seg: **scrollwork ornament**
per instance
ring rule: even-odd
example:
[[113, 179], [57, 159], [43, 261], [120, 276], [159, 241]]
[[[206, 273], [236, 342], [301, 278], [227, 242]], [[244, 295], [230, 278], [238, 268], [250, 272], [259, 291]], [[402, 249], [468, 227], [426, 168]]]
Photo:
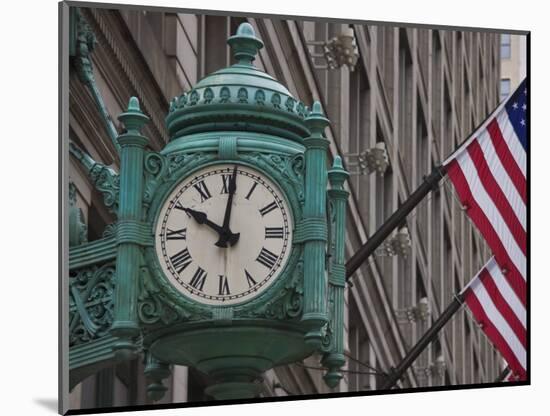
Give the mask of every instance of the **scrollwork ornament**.
[[69, 305], [70, 315], [70, 332], [69, 341], [71, 346], [87, 342], [107, 335], [113, 321], [113, 298], [115, 279], [114, 280], [115, 269], [114, 264], [107, 264], [100, 267], [95, 266], [77, 271], [70, 279], [69, 285], [70, 289]]
[[144, 171], [146, 176], [144, 194], [144, 202], [147, 207], [150, 204], [156, 190], [161, 182], [167, 167], [166, 158], [162, 155], [155, 152], [150, 152], [146, 154], [144, 161]]
[[304, 162], [303, 155], [297, 155], [293, 157], [282, 156], [272, 154], [254, 153], [246, 157], [258, 166], [266, 165], [270, 168], [275, 168], [282, 176], [285, 181], [293, 186], [296, 194], [301, 205], [303, 205], [305, 192], [304, 187], [304, 177], [303, 173], [304, 167]]
[[250, 313], [251, 315], [271, 319], [283, 320], [288, 319], [294, 320], [300, 318], [303, 307], [303, 293], [302, 289], [303, 271], [302, 263], [300, 260], [297, 264], [292, 274], [280, 292], [257, 309]]
[[184, 170], [189, 170], [216, 158], [215, 154], [209, 154], [201, 152], [188, 154], [186, 153], [179, 153], [171, 155], [166, 162], [167, 166], [165, 171], [162, 172], [162, 176], [167, 180], [171, 180], [178, 177]]
[[138, 316], [141, 322], [147, 325], [153, 325], [161, 323], [165, 325], [170, 325], [177, 321], [186, 320], [190, 318], [190, 314], [187, 313], [181, 308], [168, 301], [156, 283], [152, 278], [147, 267], [143, 266], [140, 270], [140, 289], [138, 299]]
[[89, 174], [91, 179], [94, 183], [95, 187], [103, 194], [105, 206], [112, 212], [116, 213], [118, 209], [118, 199], [120, 187], [120, 180], [119, 176], [115, 171], [108, 167], [100, 164], [95, 164]]
[[332, 326], [330, 322], [328, 322], [322, 329], [323, 336], [322, 339], [321, 344], [321, 348], [322, 352], [328, 352], [331, 350], [333, 339], [333, 333]]

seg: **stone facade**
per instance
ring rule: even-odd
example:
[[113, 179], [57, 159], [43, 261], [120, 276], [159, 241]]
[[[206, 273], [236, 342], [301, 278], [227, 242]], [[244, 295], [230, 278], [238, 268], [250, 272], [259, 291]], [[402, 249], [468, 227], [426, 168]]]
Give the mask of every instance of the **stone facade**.
[[[358, 154], [384, 141], [390, 162], [385, 174], [356, 172], [350, 179], [347, 250], [350, 257], [416, 187], [488, 114], [499, 102], [500, 61], [499, 57], [500, 35], [484, 32], [466, 32], [388, 26], [352, 25], [360, 57], [355, 68], [323, 69], [323, 58], [315, 56], [319, 46], [310, 42], [330, 40], [348, 26], [340, 23], [167, 13], [123, 10], [82, 9], [82, 13], [98, 39], [92, 57], [95, 78], [111, 118], [115, 121], [132, 95], [139, 97], [143, 110], [153, 121], [143, 130], [156, 151], [165, 145], [168, 136], [164, 122], [170, 100], [208, 74], [232, 63], [226, 40], [244, 20], [252, 24], [265, 46], [255, 64], [285, 85], [293, 95], [308, 104], [319, 99], [332, 123], [327, 132], [332, 155], [342, 155], [351, 170]], [[338, 391], [364, 391], [378, 388], [389, 368], [398, 364], [401, 358], [490, 256], [487, 248], [463, 212], [446, 181], [442, 181], [438, 190], [427, 197], [406, 220], [412, 243], [408, 256], [374, 256], [358, 270], [347, 290], [347, 371]], [[495, 381], [501, 370], [502, 360], [465, 310], [460, 311], [416, 362], [400, 385], [406, 387], [469, 384]], [[114, 367], [109, 367], [81, 382], [71, 393], [71, 408], [88, 408], [152, 403], [146, 399], [142, 362], [137, 360]], [[92, 98], [71, 67], [70, 84], [70, 138], [97, 160], [118, 169], [119, 160]], [[323, 381], [318, 357], [311, 357], [303, 363], [277, 368], [264, 374], [263, 396], [330, 393]], [[99, 238], [113, 218], [76, 161], [71, 160], [69, 175], [77, 190], [77, 201], [88, 227], [88, 240]], [[203, 392], [209, 381], [195, 370], [177, 366], [167, 382], [169, 390], [160, 403], [209, 400]], [[421, 298], [427, 298], [432, 312], [426, 319], [407, 320], [407, 309], [417, 305]]]

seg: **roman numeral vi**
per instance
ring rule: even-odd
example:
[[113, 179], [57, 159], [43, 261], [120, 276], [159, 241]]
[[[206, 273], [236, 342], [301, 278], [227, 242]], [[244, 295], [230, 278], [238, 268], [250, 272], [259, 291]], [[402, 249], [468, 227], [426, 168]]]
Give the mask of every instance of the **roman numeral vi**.
[[218, 294], [221, 295], [230, 295], [230, 291], [228, 283], [227, 277], [223, 275], [219, 275], [219, 290]]

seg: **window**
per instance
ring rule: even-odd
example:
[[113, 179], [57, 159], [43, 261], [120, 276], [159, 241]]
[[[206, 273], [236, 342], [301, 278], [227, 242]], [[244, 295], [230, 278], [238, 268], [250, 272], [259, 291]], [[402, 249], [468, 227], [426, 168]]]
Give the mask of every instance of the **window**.
[[507, 98], [510, 93], [510, 79], [506, 78], [505, 79], [501, 79], [500, 88], [500, 101], [502, 101]]
[[507, 34], [502, 34], [501, 37], [501, 46], [500, 51], [501, 59], [510, 59], [511, 57], [511, 35]]

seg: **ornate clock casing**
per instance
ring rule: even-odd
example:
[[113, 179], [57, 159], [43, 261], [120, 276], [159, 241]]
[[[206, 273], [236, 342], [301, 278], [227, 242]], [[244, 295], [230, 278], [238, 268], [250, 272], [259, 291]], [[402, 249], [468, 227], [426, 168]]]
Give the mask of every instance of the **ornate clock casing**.
[[[206, 391], [216, 398], [253, 397], [259, 393], [257, 381], [263, 372], [275, 366], [300, 360], [317, 351], [323, 354], [323, 364], [330, 370], [324, 378], [334, 387], [341, 377], [339, 369], [343, 364], [343, 241], [346, 192], [342, 188], [346, 173], [337, 160], [330, 173], [327, 169], [328, 142], [323, 133], [328, 123], [318, 102], [310, 110], [272, 77], [254, 67], [253, 61], [262, 44], [255, 36], [252, 26], [245, 22], [227, 42], [232, 46], [237, 63], [207, 76], [190, 91], [172, 100], [166, 121], [171, 140], [160, 153], [142, 151], [145, 144], [138, 131], [144, 120], [136, 101], [121, 117], [129, 132], [120, 138], [123, 148], [120, 211], [126, 214], [117, 227], [119, 246], [117, 299], [112, 334], [119, 338], [117, 347], [121, 356], [138, 348], [135, 340], [140, 334], [147, 361], [146, 372], [153, 381], [149, 389], [153, 397], [159, 397], [168, 363], [193, 366], [211, 377], [212, 384]], [[330, 176], [334, 199], [327, 204], [327, 187]], [[131, 180], [139, 174], [140, 163], [143, 168], [143, 182]], [[130, 182], [134, 187], [127, 197], [121, 195]], [[331, 216], [327, 212], [327, 205], [336, 207]], [[143, 195], [140, 208], [135, 198]], [[328, 228], [333, 241], [328, 242]]]
[[[70, 223], [70, 313], [71, 321], [70, 346], [71, 386], [113, 361], [132, 360], [143, 351], [148, 397], [158, 401], [166, 390], [161, 381], [170, 374], [169, 364], [191, 365], [208, 376], [211, 384], [205, 392], [217, 399], [256, 397], [262, 372], [279, 365], [295, 362], [317, 352], [321, 354], [328, 386], [337, 387], [343, 363], [344, 269], [345, 216], [347, 192], [342, 188], [347, 174], [336, 156], [332, 169], [327, 170], [328, 141], [323, 135], [328, 123], [318, 102], [309, 109], [276, 80], [254, 67], [253, 62], [263, 43], [256, 38], [252, 26], [245, 22], [229, 40], [237, 63], [201, 79], [194, 88], [171, 101], [166, 123], [170, 141], [161, 152], [148, 151], [148, 139], [140, 132], [148, 119], [133, 96], [126, 111], [118, 117], [126, 129], [115, 140], [120, 159], [120, 173], [97, 162], [73, 144], [71, 150], [104, 198], [105, 205], [116, 215], [116, 222], [107, 227], [102, 238], [88, 243], [82, 240], [83, 224], [74, 208]], [[86, 52], [80, 61], [89, 62]], [[77, 50], [87, 52], [86, 44]]]

